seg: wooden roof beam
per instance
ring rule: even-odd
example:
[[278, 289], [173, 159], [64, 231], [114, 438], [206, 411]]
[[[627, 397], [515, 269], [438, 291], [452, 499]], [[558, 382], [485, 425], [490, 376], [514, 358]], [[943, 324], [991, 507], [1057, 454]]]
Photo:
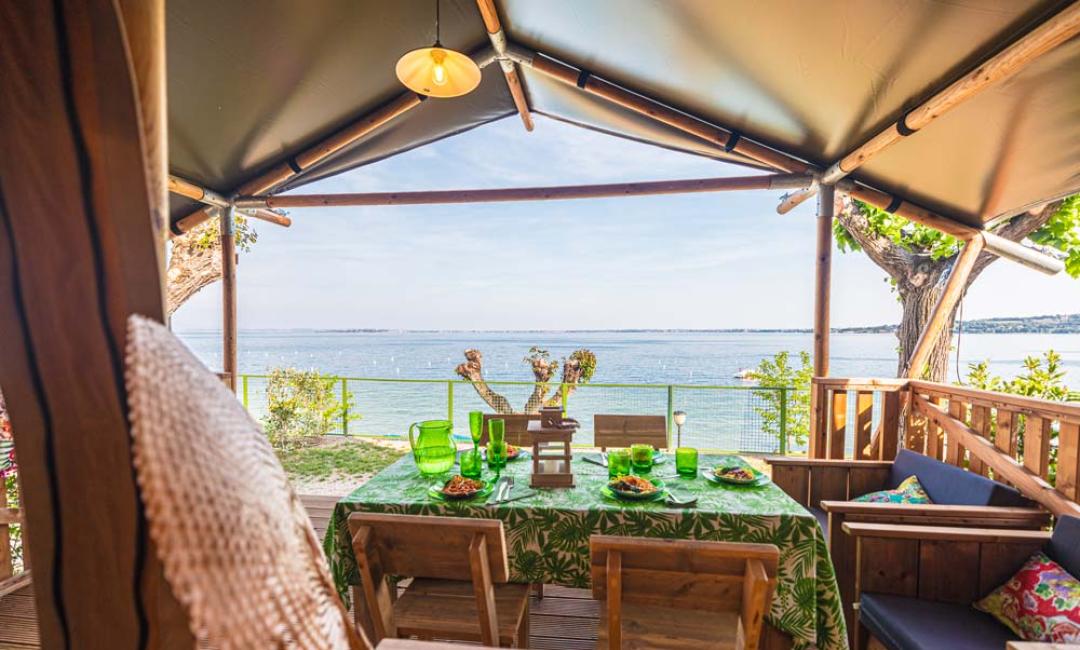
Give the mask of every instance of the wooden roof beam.
[[[213, 191], [181, 178], [170, 174], [168, 178], [168, 192], [198, 201], [207, 205], [227, 209], [231, 204], [227, 198]], [[292, 223], [291, 219], [283, 214], [262, 208], [250, 208], [239, 211], [245, 216], [285, 227], [290, 227]]]
[[568, 186], [434, 191], [296, 195], [267, 195], [236, 198], [236, 205], [241, 208], [263, 207], [268, 208], [330, 207], [476, 203], [557, 200], [710, 192], [765, 189], [784, 189], [804, 187], [811, 182], [812, 177], [798, 174], [778, 174], [749, 176]]
[[[828, 168], [821, 177], [821, 183], [832, 184], [845, 177], [890, 146], [923, 128], [939, 117], [993, 84], [1010, 77], [1041, 56], [1080, 33], [1080, 0], [1076, 1], [1045, 21], [1012, 44], [981, 63], [968, 73], [908, 112], [903, 116]], [[816, 194], [817, 190], [815, 186], [786, 198], [778, 207], [778, 212], [785, 213]]]
[[518, 64], [568, 85], [577, 87], [590, 94], [723, 148], [782, 172], [801, 174], [818, 172], [812, 165], [793, 157], [744, 137], [736, 131], [715, 125], [703, 119], [675, 109], [645, 94], [608, 81], [593, 74], [583, 67], [568, 64], [510, 42], [506, 49], [507, 56]]
[[[407, 91], [293, 156], [278, 163], [235, 189], [234, 195], [249, 195], [267, 192], [277, 188], [303, 171], [321, 162], [419, 105], [426, 97]], [[171, 231], [174, 236], [181, 235], [210, 218], [209, 210], [203, 208], [172, 223]], [[493, 49], [486, 47], [470, 55], [482, 69], [495, 60]]]
[[493, 47], [505, 77], [509, 90], [516, 108], [526, 130], [532, 132], [534, 125], [522, 84], [514, 63], [505, 56], [507, 41], [493, 0], [477, 0], [477, 4]]

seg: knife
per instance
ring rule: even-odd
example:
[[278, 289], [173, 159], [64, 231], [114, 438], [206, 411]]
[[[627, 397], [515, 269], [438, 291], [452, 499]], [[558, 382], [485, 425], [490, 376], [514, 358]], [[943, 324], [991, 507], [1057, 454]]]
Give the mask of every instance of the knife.
[[539, 493], [535, 491], [531, 491], [513, 497], [509, 497], [501, 501], [495, 502], [498, 504], [503, 504], [535, 496]]
[[608, 467], [606, 460], [606, 458], [602, 456], [598, 459], [588, 455], [583, 457], [583, 461], [587, 462], [604, 467]]

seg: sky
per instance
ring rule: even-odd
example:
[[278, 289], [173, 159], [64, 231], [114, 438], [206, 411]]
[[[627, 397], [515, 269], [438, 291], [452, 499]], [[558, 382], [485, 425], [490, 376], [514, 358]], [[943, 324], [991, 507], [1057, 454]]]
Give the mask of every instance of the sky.
[[[777, 215], [778, 190], [683, 195], [489, 204], [292, 209], [290, 229], [254, 221], [259, 238], [251, 252], [242, 253], [238, 267], [239, 323], [240, 329], [353, 328], [496, 330], [506, 329], [741, 328], [810, 328], [812, 323], [815, 233], [813, 200], [786, 215]], [[505, 119], [302, 188], [294, 193], [320, 193], [513, 187], [748, 175], [748, 169], [586, 130], [536, 115], [536, 130], [527, 133], [515, 114]], [[1080, 312], [1080, 282], [1063, 275], [1049, 277], [1007, 261], [998, 261], [980, 276], [964, 300], [964, 319]], [[901, 309], [882, 272], [861, 253], [833, 253], [832, 326], [838, 327], [897, 323]], [[218, 329], [221, 316], [220, 282], [192, 297], [172, 318], [176, 330]]]

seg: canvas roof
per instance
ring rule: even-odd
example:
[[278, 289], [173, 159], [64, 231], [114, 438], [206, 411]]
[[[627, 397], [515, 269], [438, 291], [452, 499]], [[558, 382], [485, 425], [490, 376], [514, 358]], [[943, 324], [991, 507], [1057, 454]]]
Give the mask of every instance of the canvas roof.
[[[514, 41], [824, 168], [1010, 42], [1069, 3], [1059, 0], [757, 0], [748, 3], [705, 0], [496, 0], [506, 34]], [[434, 0], [170, 0], [167, 17], [170, 171], [224, 193], [403, 92], [393, 72], [400, 54], [434, 41]], [[1080, 38], [1073, 38], [1006, 80], [991, 87], [869, 161], [851, 176], [951, 217], [974, 225], [1080, 189]], [[281, 191], [367, 164], [516, 113], [497, 62], [485, 68], [479, 89], [461, 98], [429, 100], [291, 180]], [[526, 69], [521, 70], [530, 109], [550, 117], [653, 144], [719, 159], [732, 158], [721, 148]], [[442, 0], [442, 43], [473, 54], [489, 50], [489, 41], [475, 0]], [[199, 206], [173, 196], [174, 219]]]

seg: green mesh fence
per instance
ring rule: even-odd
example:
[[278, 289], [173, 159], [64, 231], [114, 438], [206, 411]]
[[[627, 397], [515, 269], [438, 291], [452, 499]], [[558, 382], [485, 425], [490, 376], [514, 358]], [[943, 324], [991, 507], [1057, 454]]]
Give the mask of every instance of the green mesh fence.
[[[680, 433], [672, 418], [672, 412], [683, 411], [688, 415], [681, 432], [681, 444], [704, 449], [730, 450], [764, 453], [785, 453], [788, 449], [781, 415], [785, 412], [792, 392], [790, 388], [641, 384], [588, 384], [578, 387], [567, 395], [565, 412], [582, 425], [575, 437], [575, 445], [591, 446], [593, 441], [593, 416], [598, 414], [661, 415], [667, 417], [671, 446], [677, 445]], [[468, 412], [475, 410], [494, 412], [470, 382], [459, 380], [428, 380], [360, 378], [333, 378], [336, 394], [350, 394], [352, 404], [347, 422], [343, 419], [332, 433], [352, 435], [406, 437], [411, 422], [429, 419], [452, 419], [457, 437], [468, 439]], [[255, 419], [262, 420], [267, 413], [266, 390], [267, 377], [260, 375], [242, 375], [239, 390], [244, 403]], [[515, 412], [522, 412], [537, 386], [527, 382], [488, 382], [488, 387], [508, 400]], [[553, 382], [544, 394], [548, 400], [559, 394], [560, 385]]]

